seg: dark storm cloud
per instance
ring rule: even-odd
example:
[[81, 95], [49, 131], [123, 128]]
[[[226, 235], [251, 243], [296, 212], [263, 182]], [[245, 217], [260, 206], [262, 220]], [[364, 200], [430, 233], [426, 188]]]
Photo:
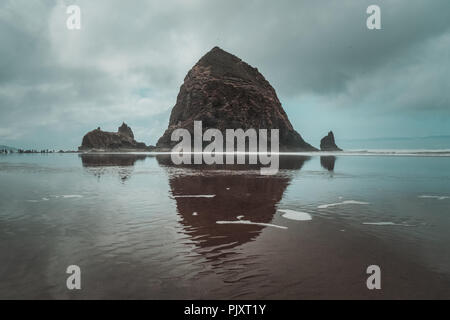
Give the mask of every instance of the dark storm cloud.
[[[14, 0], [0, 2], [0, 142], [9, 141], [25, 144], [29, 137], [46, 132], [47, 140], [44, 144], [54, 145], [50, 132], [59, 134], [59, 138], [70, 135], [79, 138], [87, 130], [102, 124], [111, 130], [123, 120], [130, 122], [144, 141], [154, 143], [166, 125], [170, 108], [174, 105], [178, 89], [190, 67], [206, 52], [216, 45], [237, 55], [259, 69], [275, 87], [282, 101], [302, 101], [305, 97], [319, 102], [315, 108], [366, 108], [395, 113], [399, 110], [437, 110], [446, 114], [449, 110], [449, 94], [450, 2], [446, 0], [422, 1], [418, 0], [386, 1], [215, 1], [203, 0], [181, 1], [45, 1], [35, 2]], [[82, 11], [82, 31], [66, 30], [66, 5], [79, 4]], [[371, 31], [366, 28], [366, 9], [369, 4], [378, 4], [381, 8], [382, 30]], [[74, 147], [75, 142], [68, 138], [67, 147]]]
[[[306, 5], [302, 2], [296, 2], [288, 7], [275, 7], [275, 3], [268, 7], [264, 19], [259, 15], [260, 20], [255, 19], [250, 25], [257, 26], [254, 36], [244, 39], [240, 38], [237, 47], [247, 55], [255, 57], [255, 63], [261, 66], [277, 85], [279, 92], [288, 95], [301, 94], [307, 92], [320, 95], [339, 94], [366, 95], [377, 89], [381, 89], [382, 83], [372, 87], [360, 87], [361, 92], [350, 92], [360, 81], [367, 82], [382, 70], [384, 82], [400, 77], [412, 67], [418, 65], [425, 69], [439, 65], [442, 71], [434, 70], [437, 80], [441, 80], [448, 68], [449, 62], [445, 59], [450, 49], [448, 39], [441, 36], [449, 33], [450, 19], [450, 1], [334, 1], [315, 1]], [[376, 31], [368, 30], [365, 25], [365, 9], [372, 3], [380, 4], [382, 15], [382, 30]], [[422, 55], [427, 47], [434, 45], [440, 52], [442, 58]], [[414, 88], [426, 93], [427, 88]], [[443, 42], [444, 46], [435, 45], [439, 41]], [[429, 86], [437, 85], [432, 82]]]

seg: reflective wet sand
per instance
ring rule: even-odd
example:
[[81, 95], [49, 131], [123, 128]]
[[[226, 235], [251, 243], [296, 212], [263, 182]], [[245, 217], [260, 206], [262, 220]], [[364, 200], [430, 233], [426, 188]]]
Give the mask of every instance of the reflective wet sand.
[[[386, 298], [450, 298], [449, 212], [450, 201], [444, 197], [450, 194], [448, 160], [443, 158], [348, 157], [290, 156], [282, 159], [280, 172], [274, 176], [261, 176], [256, 166], [174, 166], [165, 156], [127, 155], [63, 155], [12, 155], [0, 157], [1, 210], [0, 215], [0, 298], [115, 299], [308, 299], [351, 298], [373, 299]], [[73, 264], [80, 265], [82, 272], [82, 291], [66, 290], [66, 267]], [[382, 290], [368, 290], [366, 268], [373, 264], [381, 266]], [[291, 219], [283, 217], [286, 212], [308, 214], [312, 219]]]

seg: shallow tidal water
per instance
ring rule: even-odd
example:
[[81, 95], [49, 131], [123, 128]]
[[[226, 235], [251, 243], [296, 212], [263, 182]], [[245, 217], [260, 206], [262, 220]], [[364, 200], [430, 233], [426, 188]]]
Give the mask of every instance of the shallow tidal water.
[[[412, 156], [368, 155], [322, 156], [318, 154], [310, 156], [298, 155], [282, 156], [279, 174], [272, 176], [260, 176], [258, 168], [242, 166], [200, 166], [174, 167], [165, 156], [138, 154], [81, 155], [75, 154], [13, 154], [0, 156], [0, 299], [311, 299], [450, 298], [450, 158], [445, 156]], [[82, 289], [71, 291], [66, 288], [66, 267], [77, 264], [81, 269]], [[381, 290], [367, 290], [368, 265], [378, 265], [381, 270]]]

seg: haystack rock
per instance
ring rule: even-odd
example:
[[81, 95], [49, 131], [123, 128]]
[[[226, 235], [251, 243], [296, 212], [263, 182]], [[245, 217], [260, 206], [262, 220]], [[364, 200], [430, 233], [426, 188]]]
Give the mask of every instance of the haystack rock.
[[188, 129], [193, 135], [193, 121], [202, 121], [203, 131], [212, 128], [218, 129], [225, 135], [225, 129], [279, 129], [280, 151], [313, 151], [317, 150], [303, 140], [299, 133], [295, 131], [282, 107], [274, 89], [259, 71], [237, 57], [217, 47], [215, 47], [201, 58], [193, 68], [189, 71], [179, 92], [176, 103], [172, 110], [169, 122], [169, 126], [157, 143], [157, 147], [164, 149], [173, 147], [177, 142], [171, 142], [171, 133], [178, 128]]
[[334, 135], [332, 131], [331, 130], [328, 134], [328, 135], [321, 139], [320, 144], [320, 149], [323, 151], [342, 151], [342, 149], [341, 149], [336, 145]]
[[82, 144], [79, 148], [79, 151], [148, 151], [153, 147], [148, 147], [144, 143], [135, 141], [133, 132], [130, 127], [124, 123], [118, 128], [118, 132], [110, 132], [102, 131], [100, 127], [94, 130], [89, 132], [83, 137]]

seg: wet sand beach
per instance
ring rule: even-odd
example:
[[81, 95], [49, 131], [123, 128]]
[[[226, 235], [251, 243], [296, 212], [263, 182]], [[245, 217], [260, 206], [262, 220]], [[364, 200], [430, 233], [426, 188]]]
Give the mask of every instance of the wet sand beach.
[[[442, 157], [339, 157], [298, 156], [284, 159], [279, 173], [274, 176], [260, 176], [258, 168], [186, 168], [170, 165], [165, 158], [139, 155], [104, 155], [87, 158], [72, 154], [55, 155], [17, 155], [0, 157], [1, 194], [0, 235], [0, 298], [5, 299], [432, 299], [450, 299], [450, 256], [448, 251], [449, 195], [447, 159]], [[66, 267], [74, 264], [80, 266], [82, 273], [82, 291], [69, 291], [66, 287]], [[381, 290], [368, 290], [366, 268], [377, 264], [381, 270]]]

